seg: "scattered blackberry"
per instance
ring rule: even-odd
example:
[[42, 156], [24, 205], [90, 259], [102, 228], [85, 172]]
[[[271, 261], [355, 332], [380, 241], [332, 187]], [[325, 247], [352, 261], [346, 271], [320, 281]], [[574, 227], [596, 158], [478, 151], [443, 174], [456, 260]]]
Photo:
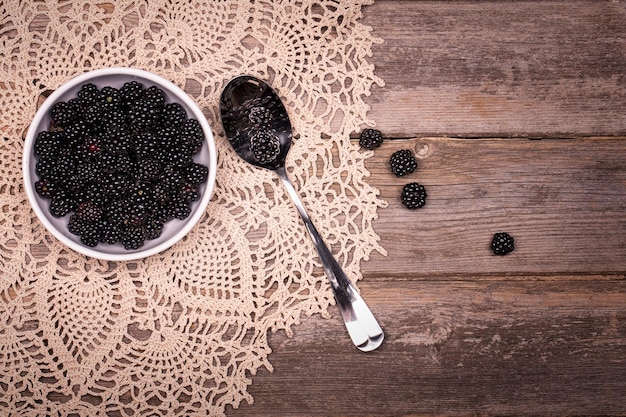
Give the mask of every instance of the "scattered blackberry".
[[500, 232], [494, 234], [491, 244], [491, 248], [494, 254], [503, 256], [513, 251], [514, 249], [514, 238], [506, 232]]
[[82, 85], [77, 98], [55, 105], [53, 119], [47, 131], [39, 133], [35, 141], [34, 150], [37, 160], [35, 167], [38, 178], [34, 185], [37, 194], [49, 200], [49, 210], [55, 218], [69, 215], [67, 226], [70, 233], [78, 236], [85, 246], [94, 246], [101, 242], [109, 244], [121, 244], [127, 249], [138, 249], [146, 239], [155, 239], [161, 236], [164, 223], [174, 218], [185, 219], [190, 215], [192, 203], [200, 198], [200, 184], [208, 178], [208, 168], [193, 161], [193, 155], [201, 148], [204, 137], [202, 128], [196, 119], [188, 119], [183, 107], [176, 103], [165, 104], [165, 93], [156, 87], [145, 89], [138, 82], [128, 82], [120, 90], [107, 86], [100, 90], [93, 84]]
[[100, 170], [96, 163], [92, 162], [86, 162], [84, 163], [80, 163], [76, 168], [76, 174], [81, 182], [85, 183], [95, 181], [99, 178]]
[[398, 177], [406, 175], [414, 172], [417, 167], [417, 163], [411, 151], [407, 149], [403, 150], [400, 150], [393, 153], [390, 159], [390, 166], [393, 173]]
[[381, 146], [383, 139], [382, 133], [379, 130], [368, 128], [361, 132], [359, 140], [360, 147], [367, 149], [372, 150]]
[[155, 135], [156, 140], [159, 147], [165, 149], [176, 149], [178, 143], [178, 139], [180, 135], [180, 131], [176, 128], [171, 126], [167, 126], [157, 132]]
[[68, 126], [64, 129], [64, 137], [69, 146], [74, 146], [78, 144], [83, 142], [86, 138], [90, 136], [91, 132], [89, 127], [87, 123], [83, 120], [76, 120], [75, 122]]
[[79, 151], [83, 157], [83, 158], [88, 159], [94, 159], [98, 156], [103, 152], [103, 148], [102, 141], [99, 137], [89, 136], [84, 139], [84, 140]]
[[270, 130], [261, 130], [250, 138], [250, 149], [258, 162], [262, 164], [266, 164], [274, 161], [280, 152], [280, 143], [277, 137]]
[[112, 173], [105, 176], [102, 181], [102, 185], [106, 193], [113, 198], [120, 195], [124, 194], [129, 185], [130, 181], [125, 175], [118, 173]]
[[419, 184], [416, 182], [412, 182], [404, 185], [401, 195], [401, 200], [403, 205], [410, 209], [417, 209], [425, 206], [427, 194], [424, 186]]
[[96, 124], [98, 121], [102, 112], [103, 108], [99, 105], [94, 105], [89, 107], [88, 107], [83, 110], [82, 117], [85, 122], [91, 125]]

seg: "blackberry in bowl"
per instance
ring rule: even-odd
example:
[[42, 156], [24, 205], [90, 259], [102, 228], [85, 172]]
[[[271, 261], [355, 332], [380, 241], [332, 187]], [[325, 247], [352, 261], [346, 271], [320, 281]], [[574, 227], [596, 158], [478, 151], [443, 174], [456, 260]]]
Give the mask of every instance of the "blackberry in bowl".
[[23, 175], [28, 198], [38, 218], [55, 237], [70, 248], [85, 255], [106, 260], [118, 261], [138, 259], [158, 253], [170, 247], [190, 231], [203, 215], [213, 192], [216, 173], [217, 155], [212, 132], [201, 110], [186, 93], [170, 82], [149, 72], [127, 68], [106, 68], [79, 75], [53, 92], [36, 113], [26, 137], [23, 156]]

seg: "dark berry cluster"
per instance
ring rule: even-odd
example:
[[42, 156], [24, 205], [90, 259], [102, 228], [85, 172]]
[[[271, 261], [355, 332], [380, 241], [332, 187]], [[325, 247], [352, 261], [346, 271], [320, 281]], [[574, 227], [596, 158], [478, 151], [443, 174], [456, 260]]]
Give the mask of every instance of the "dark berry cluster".
[[514, 250], [514, 238], [509, 234], [505, 232], [500, 232], [494, 234], [491, 244], [491, 248], [494, 254], [499, 255], [506, 255]]
[[79, 237], [83, 244], [92, 247], [101, 242], [109, 244], [121, 243], [128, 250], [140, 248], [147, 239], [155, 239], [160, 236], [164, 224], [173, 218], [184, 219], [190, 215], [192, 202], [200, 198], [200, 185], [207, 180], [208, 168], [204, 165], [194, 162], [193, 157], [201, 148], [204, 136], [202, 128], [196, 119], [188, 118], [185, 110], [179, 103], [166, 103], [165, 93], [156, 86], [145, 87], [137, 81], [130, 81], [118, 89], [107, 86], [100, 89], [93, 84], [84, 84], [75, 98], [55, 104], [51, 111], [51, 122], [48, 129], [39, 133], [34, 144], [38, 180], [35, 184], [35, 191], [42, 197], [50, 200], [49, 211], [55, 218], [69, 215], [68, 230]]
[[277, 136], [272, 130], [265, 129], [259, 131], [251, 136], [249, 147], [257, 161], [262, 164], [266, 164], [275, 160], [280, 153], [280, 142]]
[[425, 205], [426, 201], [427, 194], [424, 186], [416, 182], [412, 182], [404, 185], [401, 195], [401, 201], [403, 205], [409, 209], [414, 209], [421, 208]]
[[413, 173], [417, 167], [417, 162], [411, 150], [407, 149], [403, 149], [393, 153], [390, 159], [390, 167], [392, 171], [397, 177], [404, 176], [408, 174]]
[[371, 150], [375, 149], [381, 146], [383, 142], [383, 137], [380, 131], [375, 129], [367, 128], [362, 131], [359, 138], [359, 145], [363, 148]]

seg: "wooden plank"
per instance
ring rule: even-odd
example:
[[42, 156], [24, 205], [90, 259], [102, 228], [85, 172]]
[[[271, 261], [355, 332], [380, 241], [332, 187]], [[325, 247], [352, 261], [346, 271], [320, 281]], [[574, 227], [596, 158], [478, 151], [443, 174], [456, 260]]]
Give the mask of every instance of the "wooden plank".
[[376, 74], [385, 80], [386, 86], [374, 89], [368, 100], [372, 107], [369, 115], [388, 135], [396, 137], [430, 136], [549, 137], [603, 135], [624, 135], [626, 131], [626, 25], [626, 4], [622, 2], [575, 1], [523, 2], [497, 1], [486, 2], [466, 1], [444, 2], [434, 1], [378, 1], [364, 9], [363, 23], [373, 28], [373, 34], [386, 42], [374, 47], [372, 62], [376, 67]]
[[[408, 140], [387, 140], [366, 163], [372, 174], [368, 180], [389, 204], [387, 208], [380, 209], [374, 227], [388, 253], [387, 257], [374, 253], [369, 261], [361, 265], [366, 278], [407, 277], [414, 279], [438, 279], [447, 277], [474, 279], [481, 274], [492, 277], [604, 274], [626, 275], [626, 138], [591, 138], [566, 140], [417, 138]], [[418, 158], [418, 169], [412, 174], [398, 178], [391, 173], [388, 163], [391, 154], [400, 149], [411, 149]], [[401, 187], [410, 182], [425, 184], [428, 196], [426, 205], [422, 209], [408, 210], [400, 202]], [[489, 247], [493, 233], [507, 231], [516, 239], [516, 250], [503, 258], [493, 255]]]
[[227, 411], [229, 416], [316, 416], [331, 415], [352, 416], [425, 415], [622, 415], [626, 409], [626, 386], [622, 380], [626, 370], [626, 281], [606, 282], [571, 281], [564, 277], [564, 282], [535, 281], [517, 282], [423, 282], [396, 280], [388, 282], [367, 280], [361, 292], [377, 315], [386, 331], [386, 340], [379, 350], [366, 354], [359, 352], [352, 346], [334, 309], [332, 319], [307, 318], [295, 329], [295, 335], [291, 340], [281, 333], [271, 335], [273, 374], [263, 370], [254, 377], [250, 391], [254, 397], [254, 404]]

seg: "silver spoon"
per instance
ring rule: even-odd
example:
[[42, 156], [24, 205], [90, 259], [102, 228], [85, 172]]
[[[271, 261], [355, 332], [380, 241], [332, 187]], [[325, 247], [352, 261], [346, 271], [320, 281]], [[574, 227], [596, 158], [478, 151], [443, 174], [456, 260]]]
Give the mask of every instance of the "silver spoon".
[[333, 291], [338, 306], [349, 334], [356, 347], [363, 351], [371, 351], [379, 347], [384, 338], [384, 333], [375, 318], [326, 245], [313, 224], [286, 172], [285, 161], [292, 142], [292, 127], [284, 105], [274, 90], [266, 83], [251, 76], [239, 76], [230, 81], [223, 90], [220, 100], [220, 113], [224, 131], [231, 145], [241, 158], [253, 165], [274, 171], [282, 181], [308, 230], [316, 248]]

